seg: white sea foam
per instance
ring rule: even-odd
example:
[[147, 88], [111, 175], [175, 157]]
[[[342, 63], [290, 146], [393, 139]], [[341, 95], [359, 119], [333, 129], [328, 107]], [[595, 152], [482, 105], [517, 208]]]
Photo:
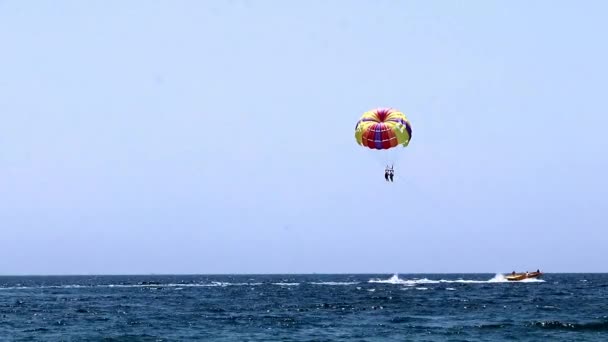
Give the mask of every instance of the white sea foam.
[[[371, 283], [375, 283], [392, 284], [398, 285], [413, 286], [423, 284], [457, 283], [483, 284], [490, 283], [504, 283], [509, 282], [504, 275], [500, 274], [496, 274], [492, 279], [486, 280], [459, 279], [449, 280], [444, 279], [434, 280], [426, 278], [418, 279], [419, 278], [409, 279], [402, 279], [396, 274], [388, 279], [371, 279], [367, 282]], [[531, 278], [518, 281], [521, 282], [531, 283], [540, 282], [544, 282], [544, 280], [536, 278]]]
[[331, 282], [312, 282], [309, 284], [319, 285], [323, 285], [338, 286], [342, 286], [355, 285], [360, 283], [358, 282], [333, 282], [329, 281]]

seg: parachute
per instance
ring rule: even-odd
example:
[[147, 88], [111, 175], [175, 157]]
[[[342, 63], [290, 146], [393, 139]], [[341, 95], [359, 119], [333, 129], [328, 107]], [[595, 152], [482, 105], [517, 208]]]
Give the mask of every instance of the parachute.
[[400, 145], [404, 147], [408, 147], [412, 134], [411, 125], [406, 117], [403, 113], [391, 108], [379, 108], [365, 112], [355, 127], [355, 137], [358, 144], [371, 149], [384, 150], [396, 148]]
[[376, 159], [380, 159], [383, 164], [389, 165], [394, 165], [401, 154], [401, 149], [408, 146], [412, 136], [411, 124], [405, 115], [401, 112], [392, 108], [377, 108], [364, 113], [355, 126], [355, 139], [359, 145], [371, 151], [373, 155]]

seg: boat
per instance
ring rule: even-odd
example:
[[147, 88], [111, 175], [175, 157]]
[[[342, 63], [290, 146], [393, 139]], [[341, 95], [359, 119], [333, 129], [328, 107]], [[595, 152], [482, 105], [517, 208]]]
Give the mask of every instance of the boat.
[[534, 272], [516, 273], [514, 272], [509, 275], [505, 277], [509, 281], [520, 281], [526, 279], [536, 278], [540, 277], [543, 273], [539, 271]]

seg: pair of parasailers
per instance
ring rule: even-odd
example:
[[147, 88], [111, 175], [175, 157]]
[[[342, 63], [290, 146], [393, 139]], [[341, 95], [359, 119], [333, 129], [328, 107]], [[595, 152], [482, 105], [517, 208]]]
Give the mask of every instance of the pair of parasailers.
[[392, 183], [393, 182], [394, 172], [393, 166], [392, 165], [390, 169], [388, 166], [388, 164], [385, 170], [385, 179], [388, 183], [389, 179]]

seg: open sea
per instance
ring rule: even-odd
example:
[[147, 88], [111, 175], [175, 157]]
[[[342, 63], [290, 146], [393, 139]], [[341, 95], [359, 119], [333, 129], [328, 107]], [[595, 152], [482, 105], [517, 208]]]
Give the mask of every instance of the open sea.
[[0, 340], [5, 341], [260, 341], [603, 341], [608, 341], [608, 274], [545, 274], [542, 279], [508, 283], [501, 274], [379, 274], [375, 275], [206, 275], [86, 276], [0, 276]]

